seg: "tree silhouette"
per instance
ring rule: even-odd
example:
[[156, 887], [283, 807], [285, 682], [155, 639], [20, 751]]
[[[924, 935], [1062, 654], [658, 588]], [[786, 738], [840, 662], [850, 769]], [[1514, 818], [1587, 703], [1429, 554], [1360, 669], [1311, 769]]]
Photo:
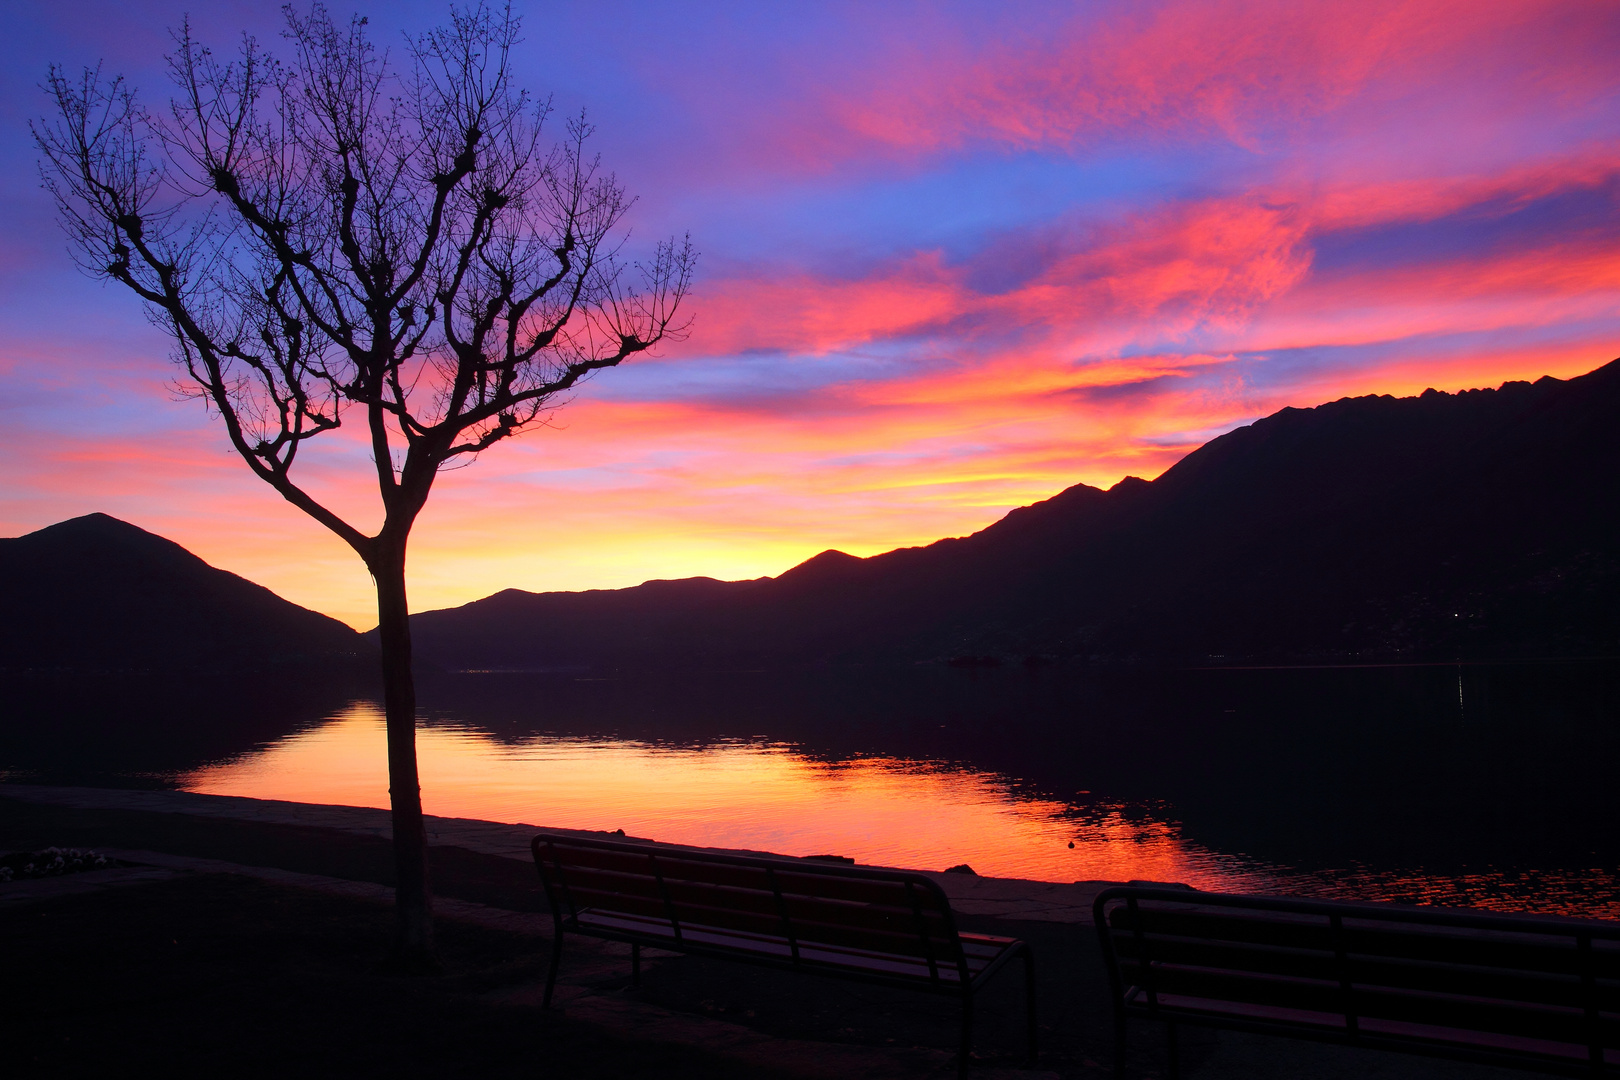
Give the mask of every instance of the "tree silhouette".
[[[220, 416], [231, 443], [254, 474], [354, 548], [377, 583], [402, 966], [433, 966], [431, 904], [415, 747], [415, 702], [405, 577], [407, 538], [441, 468], [470, 458], [543, 419], [580, 380], [684, 332], [679, 313], [695, 259], [689, 241], [660, 243], [648, 262], [627, 264], [620, 257], [630, 199], [586, 148], [592, 130], [581, 115], [554, 145], [541, 141], [550, 106], [515, 86], [510, 58], [520, 27], [510, 11], [452, 10], [447, 25], [407, 41], [408, 63], [398, 67], [370, 41], [363, 17], [340, 25], [318, 4], [306, 15], [287, 9], [288, 61], [278, 61], [246, 36], [234, 57], [221, 61], [182, 25], [167, 62], [178, 92], [160, 112], [147, 111], [124, 80], [87, 69], [77, 80], [52, 66], [46, 83], [56, 113], [33, 127], [44, 177], [84, 270], [128, 287], [172, 340], [184, 387]], [[301, 447], [358, 415], [364, 421], [384, 520], [370, 536], [318, 501], [292, 478]]]

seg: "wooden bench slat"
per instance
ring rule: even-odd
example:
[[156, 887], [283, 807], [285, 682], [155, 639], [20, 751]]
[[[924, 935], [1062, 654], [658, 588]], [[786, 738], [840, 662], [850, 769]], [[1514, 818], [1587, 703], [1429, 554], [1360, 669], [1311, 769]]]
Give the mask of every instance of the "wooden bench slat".
[[593, 907], [604, 907], [647, 915], [667, 920], [667, 909], [661, 899], [603, 889], [588, 888], [576, 885], [569, 890], [575, 910]]
[[774, 893], [767, 889], [742, 888], [734, 884], [722, 884], [665, 878], [664, 890], [673, 903], [726, 908], [776, 916], [780, 915], [780, 901]]
[[793, 951], [787, 939], [763, 934], [753, 934], [731, 928], [706, 927], [699, 924], [683, 927], [682, 939], [677, 939], [670, 924], [664, 920], [631, 917], [615, 912], [591, 911], [580, 912], [576, 919], [580, 928], [593, 928], [660, 939], [678, 948], [681, 942], [719, 944], [738, 949], [790, 959]]
[[[1545, 1006], [1528, 1008], [1524, 1003], [1459, 996], [1404, 993], [1379, 988], [1364, 990], [1356, 994], [1358, 1014], [1365, 1017], [1483, 1032], [1494, 1032], [1555, 1041], [1585, 1041], [1591, 1029], [1584, 1011], [1580, 1008]], [[1605, 1022], [1600, 1016], [1598, 1023], [1601, 1040], [1612, 1043], [1618, 1031], [1612, 1020]]]
[[662, 900], [663, 892], [656, 878], [644, 875], [603, 869], [596, 867], [569, 867], [561, 875], [561, 881], [565, 888], [590, 888], [599, 891], [641, 896]]
[[[1361, 1031], [1370, 1036], [1384, 1035], [1463, 1048], [1486, 1046], [1510, 1052], [1584, 1062], [1589, 1056], [1585, 1042], [1539, 1039], [1469, 1028], [1464, 1029], [1367, 1017], [1360, 1022]], [[1166, 994], [1160, 996], [1160, 1007], [1184, 1020], [1197, 1016], [1281, 1023], [1317, 1031], [1348, 1035], [1343, 1014], [1233, 1002], [1218, 998]], [[1620, 1064], [1620, 1050], [1607, 1050], [1605, 1056], [1609, 1065]]]
[[903, 907], [853, 904], [845, 901], [825, 902], [810, 897], [790, 896], [784, 898], [784, 906], [787, 916], [794, 920], [808, 920], [831, 925], [879, 925], [890, 924], [907, 928], [912, 933], [928, 932], [935, 935], [950, 933], [950, 921]]
[[792, 892], [774, 893], [767, 890], [746, 889], [735, 886], [666, 878], [663, 883], [663, 892], [675, 905], [689, 904], [697, 907], [748, 910], [790, 919], [808, 918], [821, 922], [861, 925], [880, 918], [903, 919], [908, 927], [926, 926], [936, 933], [946, 933], [950, 921], [938, 911], [901, 904], [864, 902], [846, 899], [832, 899]]
[[[742, 933], [731, 928], [696, 925], [685, 927], [678, 943], [668, 922], [654, 919], [635, 919], [612, 913], [584, 912], [579, 916], [580, 926], [662, 939], [669, 946], [710, 947], [744, 951], [778, 959], [791, 959], [790, 943], [784, 938]], [[923, 959], [819, 943], [807, 945], [800, 943], [800, 964], [889, 974], [921, 982], [935, 981], [951, 984], [959, 982], [959, 972], [955, 966], [939, 965], [934, 976]], [[994, 953], [985, 950], [967, 959], [970, 978], [985, 969], [1005, 949], [999, 949]]]
[[[1493, 967], [1578, 973], [1582, 962], [1577, 953], [1574, 930], [1564, 940], [1549, 940], [1548, 933], [1489, 932], [1467, 927], [1393, 926], [1383, 921], [1360, 921], [1345, 919], [1341, 944], [1353, 953]], [[1337, 944], [1327, 916], [1308, 914], [1276, 919], [1200, 909], [1191, 901], [1175, 909], [1143, 909], [1135, 916], [1126, 908], [1115, 908], [1110, 915], [1110, 925], [1120, 936], [1133, 935], [1139, 930], [1150, 936], [1171, 936], [1193, 940], [1220, 941], [1332, 952]], [[1598, 978], [1620, 979], [1620, 942], [1599, 940], [1592, 951], [1593, 971]]]
[[940, 892], [909, 886], [902, 880], [874, 880], [849, 877], [825, 876], [799, 869], [789, 869], [776, 873], [783, 892], [820, 899], [909, 908], [914, 899], [926, 909], [946, 911], [949, 905]]
[[1239, 942], [1332, 952], [1333, 944], [1331, 929], [1326, 919], [1302, 917], [1272, 921], [1249, 916], [1189, 909], [1161, 909], [1144, 907], [1134, 914], [1127, 908], [1116, 909], [1111, 915], [1110, 923], [1117, 932], [1133, 934], [1139, 930], [1150, 935], [1168, 935], [1201, 940]]
[[549, 1005], [565, 933], [574, 932], [643, 945], [911, 987], [959, 996], [965, 1007], [961, 1067], [968, 1062], [972, 994], [1011, 958], [1022, 957], [1025, 969], [1028, 1036], [1032, 1061], [1036, 1046], [1032, 959], [1027, 946], [1016, 938], [959, 932], [948, 900], [936, 882], [917, 874], [758, 858], [697, 850], [541, 834], [530, 845], [558, 927], [544, 1001]]
[[[1188, 994], [1157, 994], [1158, 1008], [1169, 1011], [1201, 1013], [1211, 1017], [1226, 1017], [1249, 1020], [1262, 1020], [1294, 1024], [1308, 1029], [1342, 1032], [1346, 1031], [1346, 1021], [1342, 1013], [1330, 1011], [1314, 1011], [1294, 1006], [1231, 1001], [1223, 998], [1206, 998]], [[1131, 1005], [1145, 1007], [1146, 993], [1139, 987], [1132, 986], [1127, 992], [1127, 1000]]]
[[[1561, 1058], [1584, 1063], [1589, 1061], [1589, 1046], [1584, 1042], [1560, 1042], [1471, 1029], [1457, 1029], [1373, 1018], [1365, 1022], [1364, 1027], [1370, 1034], [1393, 1036], [1468, 1047], [1483, 1046], [1530, 1056], [1544, 1056], [1556, 1059]], [[1610, 1066], [1620, 1065], [1620, 1049], [1611, 1048], [1604, 1051], [1603, 1060]]]
[[[1584, 1039], [1589, 1029], [1583, 1009], [1549, 1006], [1527, 1007], [1526, 1003], [1458, 995], [1425, 994], [1380, 987], [1353, 986], [1348, 997], [1337, 983], [1225, 971], [1207, 971], [1167, 965], [1153, 968], [1150, 981], [1141, 969], [1124, 968], [1121, 973], [1143, 988], [1151, 985], [1158, 995], [1181, 995], [1251, 1004], [1298, 1008], [1310, 1012], [1344, 1014], [1348, 1007], [1359, 1018], [1378, 1018], [1462, 1029], [1468, 1028], [1562, 1041]], [[1601, 1027], [1613, 1029], [1613, 1021], [1600, 1020]], [[1615, 1032], [1610, 1029], [1606, 1038], [1613, 1039]]]
[[1350, 924], [1345, 926], [1345, 943], [1348, 950], [1360, 955], [1431, 961], [1478, 968], [1512, 969], [1579, 974], [1582, 962], [1574, 936], [1561, 940], [1548, 940], [1548, 935], [1495, 935], [1465, 929], [1431, 928], [1429, 933], [1418, 933], [1411, 929]]
[[769, 893], [773, 891], [771, 872], [763, 868], [710, 863], [660, 853], [656, 858], [658, 868], [667, 882], [679, 881], [703, 885], [759, 891]]
[[[637, 916], [638, 932], [673, 940], [676, 933], [667, 916], [673, 911], [683, 935], [723, 919], [728, 934], [754, 934], [774, 942], [820, 947], [825, 957], [863, 952], [895, 957], [902, 969], [924, 968], [931, 953], [936, 967], [955, 964], [963, 944], [949, 945], [954, 929], [936, 887], [919, 888], [902, 880], [829, 879], [821, 869], [799, 870], [792, 867], [709, 863], [709, 856], [657, 850], [652, 856], [549, 841], [536, 843], [537, 860], [560, 878], [559, 884], [573, 894], [576, 907], [599, 904]], [[971, 970], [986, 967], [1017, 941], [982, 935], [973, 940], [972, 956], [963, 957]], [[820, 887], [826, 895], [810, 895], [797, 890]], [[757, 887], [768, 884], [783, 890], [780, 896]], [[584, 922], [601, 918], [595, 911]]]
[[[847, 912], [817, 912], [831, 915], [838, 921], [824, 921], [803, 916], [786, 920], [778, 915], [731, 908], [719, 903], [671, 903], [683, 931], [688, 924], [706, 925], [725, 924], [749, 931], [791, 937], [802, 944], [817, 943], [850, 947], [917, 957], [934, 956], [939, 963], [956, 963], [956, 949], [951, 940], [938, 932], [926, 940], [920, 936], [915, 920], [909, 914], [864, 912], [864, 919], [851, 917]], [[648, 907], [636, 910], [649, 914], [665, 914], [665, 909]]]
[[1620, 1065], [1620, 924], [1428, 909], [1125, 887], [1104, 890], [1093, 907], [1120, 1014], [1266, 1030], [1399, 1048], [1403, 1041], [1447, 1048], [1457, 1056], [1483, 1057], [1516, 1065], [1590, 1062], [1591, 1054]]
[[1134, 935], [1117, 935], [1114, 940], [1115, 953], [1123, 960], [1140, 960], [1143, 950], [1152, 960], [1212, 968], [1227, 967], [1308, 978], [1337, 979], [1337, 960], [1333, 952], [1229, 941], [1212, 941], [1182, 937], [1147, 936], [1141, 943]]
[[823, 923], [800, 919], [793, 922], [795, 934], [800, 942], [849, 947], [916, 957], [934, 956], [938, 963], [955, 965], [961, 947], [954, 940], [937, 937], [924, 940], [913, 927], [906, 927], [903, 923], [866, 927], [849, 923]]
[[571, 867], [595, 869], [640, 875], [651, 873], [650, 864], [646, 855], [630, 852], [578, 846], [549, 845], [541, 850], [541, 857], [554, 861], [562, 859]]
[[1589, 986], [1576, 974], [1544, 974], [1523, 970], [1502, 971], [1491, 969], [1459, 968], [1427, 963], [1399, 962], [1350, 956], [1345, 967], [1352, 983], [1384, 986], [1399, 990], [1420, 991], [1514, 1001], [1532, 1005], [1583, 1007], [1591, 1000], [1600, 1011], [1620, 1011], [1620, 987], [1600, 984]]
[[1581, 1005], [1592, 999], [1600, 1011], [1620, 1011], [1620, 983], [1600, 979], [1590, 987], [1577, 975], [1520, 968], [1502, 969], [1382, 956], [1345, 955], [1343, 963], [1331, 952], [1229, 942], [1211, 942], [1179, 937], [1149, 937], [1139, 943], [1133, 935], [1122, 935], [1115, 938], [1114, 947], [1121, 960], [1139, 960], [1143, 947], [1155, 961], [1212, 969], [1225, 968], [1338, 982], [1342, 970], [1355, 983], [1522, 1001], [1530, 1004]]
[[1340, 988], [1336, 982], [1226, 970], [1215, 970], [1156, 964], [1149, 970], [1142, 965], [1121, 963], [1120, 977], [1129, 983], [1160, 994], [1169, 993], [1209, 998], [1222, 998], [1254, 1004], [1270, 1004], [1296, 1007], [1309, 1011], [1342, 1011], [1343, 1000]]
[[919, 918], [915, 913], [903, 909], [870, 907], [851, 907], [840, 904], [832, 905], [789, 899], [785, 905], [788, 918], [794, 922], [803, 922], [830, 926], [887, 927], [916, 936], [925, 933], [935, 938], [949, 935], [952, 929], [946, 920]]
[[908, 887], [903, 881], [829, 877], [824, 873], [799, 869], [790, 864], [782, 868], [765, 869], [708, 863], [697, 859], [660, 853], [655, 859], [658, 871], [667, 885], [674, 887], [676, 882], [695, 888], [706, 886], [743, 889], [773, 896], [797, 897], [823, 903], [842, 903], [911, 909], [919, 905], [924, 912], [941, 914], [949, 907], [938, 893]]

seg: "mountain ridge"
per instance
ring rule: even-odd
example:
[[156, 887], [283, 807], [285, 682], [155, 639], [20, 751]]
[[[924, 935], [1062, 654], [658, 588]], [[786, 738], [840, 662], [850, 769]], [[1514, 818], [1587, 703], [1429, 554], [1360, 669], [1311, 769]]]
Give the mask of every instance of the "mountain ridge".
[[167, 671], [257, 667], [311, 663], [349, 662], [370, 648], [363, 637], [339, 621], [291, 603], [259, 584], [212, 566], [177, 543], [105, 514], [93, 512], [14, 538], [0, 538], [0, 606], [8, 615], [0, 624], [0, 671], [135, 670]]
[[1570, 380], [1544, 379], [1464, 392], [1348, 397], [1307, 409], [1287, 408], [1210, 441], [1151, 481], [1128, 477], [1107, 490], [1077, 484], [971, 534], [865, 557], [825, 551], [773, 578], [697, 584], [699, 578], [587, 593], [509, 593], [497, 613], [473, 604], [413, 616], [413, 632], [423, 659], [447, 667], [573, 668], [946, 660], [955, 657], [1172, 661], [1376, 661], [1612, 651], [1620, 644], [1620, 580], [1614, 499], [1620, 463], [1606, 427], [1620, 411], [1619, 361]]
[[[1079, 484], [1009, 513], [977, 532], [862, 558], [830, 548], [773, 577], [728, 581], [704, 577], [653, 580], [628, 589], [535, 593], [509, 588], [471, 603], [412, 616], [418, 658], [426, 666], [457, 670], [635, 669], [934, 662], [1140, 662], [1185, 664], [1367, 662], [1620, 654], [1620, 447], [1610, 434], [1620, 410], [1620, 360], [1578, 377], [1401, 398], [1374, 394], [1279, 411], [1210, 441], [1151, 481], [1128, 476], [1106, 490]], [[350, 659], [375, 650], [375, 639], [205, 562], [175, 543], [103, 514], [91, 514], [0, 542], [0, 670], [201, 669]]]

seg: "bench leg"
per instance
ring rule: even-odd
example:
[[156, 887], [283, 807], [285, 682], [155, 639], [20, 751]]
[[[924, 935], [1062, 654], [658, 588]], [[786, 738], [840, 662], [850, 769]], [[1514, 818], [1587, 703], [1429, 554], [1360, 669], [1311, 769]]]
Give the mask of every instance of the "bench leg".
[[1029, 1057], [1029, 1063], [1033, 1066], [1038, 1062], [1038, 1038], [1036, 1000], [1036, 985], [1033, 952], [1026, 948], [1023, 955], [1026, 990], [1027, 1037]]
[[546, 986], [543, 999], [543, 1009], [549, 1009], [559, 969], [563, 943], [563, 935], [559, 930], [555, 935], [550, 966], [548, 973]]
[[1116, 1009], [1115, 1024], [1114, 1071], [1116, 1078], [1123, 1078], [1125, 1074], [1126, 1056], [1126, 1017], [1122, 1010]]
[[640, 988], [641, 967], [641, 959], [639, 943], [632, 943], [632, 987]]
[[1177, 1029], [1174, 1023], [1166, 1023], [1169, 1061], [1168, 1074], [1170, 1080], [1179, 1080], [1179, 1048], [1177, 1036]]
[[973, 1014], [973, 1001], [971, 993], [964, 993], [962, 1001], [961, 1030], [961, 1038], [959, 1054], [959, 1066], [958, 1075], [964, 1079], [967, 1075], [971, 1051], [971, 1041]]

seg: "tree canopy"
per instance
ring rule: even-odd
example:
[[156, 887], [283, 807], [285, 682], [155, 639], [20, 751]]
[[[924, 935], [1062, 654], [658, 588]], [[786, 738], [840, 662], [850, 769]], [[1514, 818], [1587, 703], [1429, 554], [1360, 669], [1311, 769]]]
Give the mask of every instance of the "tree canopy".
[[339, 25], [318, 5], [305, 16], [288, 10], [289, 60], [280, 61], [246, 36], [235, 56], [223, 61], [181, 26], [168, 65], [178, 92], [161, 111], [148, 110], [125, 81], [91, 69], [75, 79], [54, 66], [47, 77], [57, 116], [35, 126], [45, 176], [84, 270], [132, 289], [173, 341], [186, 388], [218, 410], [234, 447], [255, 473], [368, 557], [369, 539], [294, 483], [293, 466], [306, 441], [338, 428], [357, 406], [363, 415], [388, 516], [418, 511], [437, 470], [532, 425], [580, 380], [682, 333], [680, 309], [694, 263], [690, 242], [661, 242], [645, 261], [627, 264], [621, 256], [630, 198], [587, 148], [593, 130], [582, 115], [566, 121], [560, 140], [543, 140], [553, 108], [515, 85], [510, 58], [520, 27], [509, 11], [454, 10], [447, 25], [408, 40], [404, 71], [370, 40], [363, 17]]
[[[406, 40], [402, 66], [370, 40], [364, 17], [339, 24], [318, 3], [305, 14], [286, 8], [290, 58], [278, 60], [247, 35], [231, 59], [220, 59], [181, 25], [168, 64], [177, 91], [162, 110], [147, 109], [124, 79], [92, 68], [76, 78], [53, 66], [45, 82], [55, 114], [33, 126], [43, 174], [83, 270], [129, 288], [173, 343], [184, 392], [203, 399], [222, 419], [232, 445], [256, 475], [355, 548], [376, 581], [401, 929], [399, 962], [412, 968], [433, 967], [431, 900], [414, 738], [416, 714], [405, 569], [408, 536], [440, 470], [542, 421], [581, 380], [686, 332], [682, 309], [695, 259], [689, 240], [662, 241], [641, 261], [626, 260], [628, 195], [587, 147], [593, 131], [582, 114], [566, 122], [556, 142], [543, 138], [553, 107], [516, 86], [511, 58], [521, 27], [509, 10], [452, 9], [447, 25]], [[383, 510], [382, 528], [370, 536], [312, 496], [293, 476], [304, 445], [357, 415], [363, 420]]]

